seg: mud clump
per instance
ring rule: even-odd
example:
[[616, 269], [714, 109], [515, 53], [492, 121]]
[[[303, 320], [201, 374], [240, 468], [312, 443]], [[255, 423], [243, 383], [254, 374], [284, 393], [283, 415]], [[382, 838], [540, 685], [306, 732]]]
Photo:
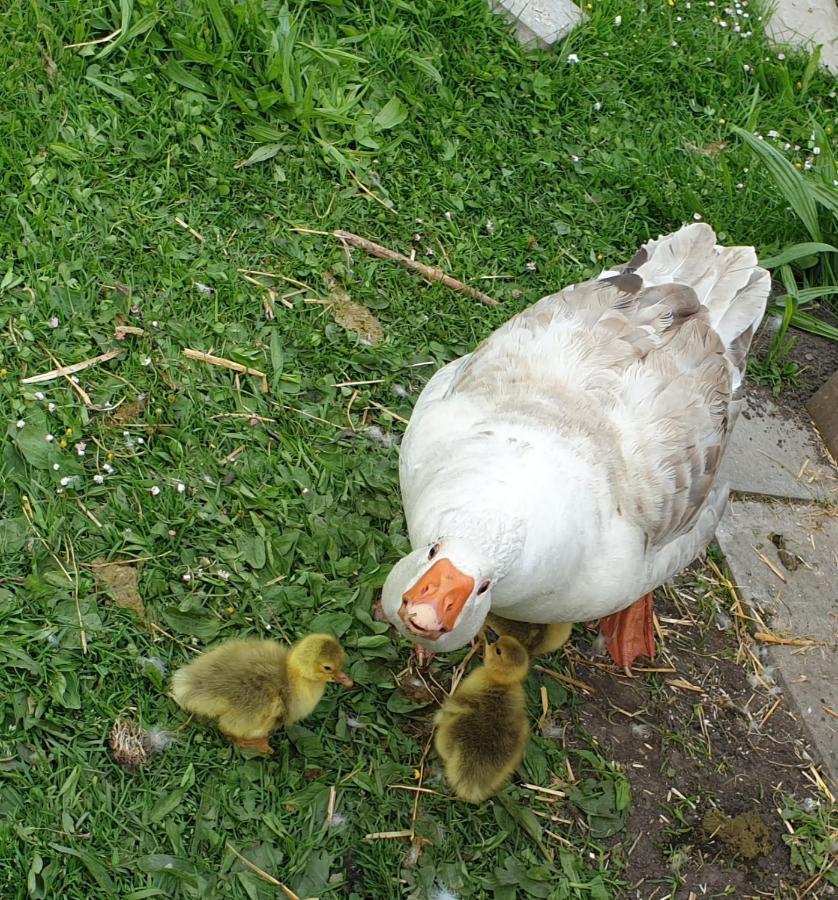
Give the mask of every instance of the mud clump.
[[703, 818], [702, 827], [706, 837], [719, 839], [726, 848], [744, 860], [750, 861], [769, 854], [773, 848], [769, 829], [761, 817], [755, 813], [744, 813], [731, 818], [718, 809], [709, 809]]

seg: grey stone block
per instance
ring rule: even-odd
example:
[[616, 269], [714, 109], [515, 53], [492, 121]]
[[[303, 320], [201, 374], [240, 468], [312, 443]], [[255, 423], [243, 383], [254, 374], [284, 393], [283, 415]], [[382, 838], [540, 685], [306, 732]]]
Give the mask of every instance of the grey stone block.
[[490, 0], [492, 10], [505, 16], [516, 25], [516, 36], [521, 44], [548, 49], [572, 31], [586, 16], [571, 0]]
[[776, 7], [767, 24], [766, 35], [773, 41], [777, 43], [808, 47], [818, 44], [822, 45], [821, 62], [834, 74], [838, 75], [838, 8], [834, 0], [778, 0]]
[[[838, 783], [838, 719], [833, 714], [838, 706], [838, 514], [813, 505], [761, 502], [750, 500], [734, 500], [717, 530], [717, 538], [744, 603], [759, 612], [775, 635], [813, 640], [811, 647], [766, 645], [767, 662], [777, 667], [786, 707], [806, 726], [813, 744], [834, 783]], [[774, 570], [761, 558], [759, 553], [771, 562]], [[784, 543], [785, 551], [778, 549], [776, 543]]]
[[762, 400], [758, 405], [750, 402], [737, 421], [720, 470], [719, 481], [729, 481], [732, 491], [777, 497], [838, 502], [838, 479], [833, 468], [822, 454], [814, 427], [802, 415], [797, 422], [784, 416], [774, 403]]

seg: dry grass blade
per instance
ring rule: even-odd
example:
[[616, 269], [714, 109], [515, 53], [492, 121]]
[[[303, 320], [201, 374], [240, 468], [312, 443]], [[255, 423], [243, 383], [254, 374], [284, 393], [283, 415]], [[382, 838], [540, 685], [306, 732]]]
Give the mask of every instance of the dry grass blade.
[[110, 42], [118, 37], [122, 32], [122, 27], [120, 27], [109, 34], [101, 38], [88, 41], [64, 45], [63, 49], [72, 49], [88, 47]]
[[753, 636], [755, 640], [765, 643], [780, 645], [800, 647], [814, 646], [824, 642], [819, 642], [812, 639], [784, 637], [766, 632], [755, 632]]
[[124, 351], [120, 349], [115, 349], [99, 355], [68, 366], [62, 366], [39, 375], [29, 377], [21, 380], [21, 384], [37, 384], [49, 382], [58, 378], [71, 375], [91, 367], [113, 359], [121, 355]]
[[238, 852], [228, 841], [226, 845], [229, 850], [248, 868], [269, 884], [279, 888], [289, 900], [302, 900], [297, 894], [285, 885]]
[[201, 351], [185, 348], [182, 351], [183, 355], [190, 359], [204, 362], [211, 365], [228, 369], [243, 374], [255, 376], [261, 379], [261, 389], [263, 393], [268, 393], [269, 389], [266, 374], [261, 371], [225, 358], [219, 357]]
[[785, 575], [773, 564], [769, 558], [759, 551], [756, 547], [752, 547], [756, 556], [784, 583], [788, 582]]

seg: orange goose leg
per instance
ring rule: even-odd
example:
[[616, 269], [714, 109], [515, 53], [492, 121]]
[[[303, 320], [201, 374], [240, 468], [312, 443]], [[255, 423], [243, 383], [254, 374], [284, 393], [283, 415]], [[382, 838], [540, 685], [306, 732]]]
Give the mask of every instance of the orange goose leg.
[[653, 593], [648, 593], [626, 608], [619, 612], [601, 619], [599, 624], [601, 633], [605, 639], [608, 651], [615, 663], [629, 672], [637, 657], [644, 656], [653, 659], [655, 654], [655, 644], [653, 620]]
[[240, 748], [247, 749], [251, 749], [262, 753], [271, 754], [273, 752], [268, 740], [268, 736], [257, 738], [249, 739], [238, 737], [229, 736], [231, 741]]

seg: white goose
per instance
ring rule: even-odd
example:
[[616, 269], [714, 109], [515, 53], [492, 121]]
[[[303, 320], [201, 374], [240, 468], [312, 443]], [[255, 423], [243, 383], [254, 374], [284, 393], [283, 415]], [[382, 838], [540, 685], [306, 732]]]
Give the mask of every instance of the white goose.
[[764, 313], [771, 282], [751, 247], [720, 247], [712, 229], [702, 222], [647, 243], [629, 263], [540, 300], [496, 330], [475, 351], [445, 366], [432, 377], [417, 401], [401, 446], [400, 481], [412, 552], [395, 565], [383, 586], [382, 611], [402, 634], [429, 651], [454, 651], [478, 635], [488, 613], [526, 623], [570, 623], [598, 619], [614, 661], [628, 668], [638, 655], [654, 656], [651, 592], [699, 555], [711, 539], [726, 502], [727, 487], [714, 482], [742, 401], [742, 382], [751, 338]]

